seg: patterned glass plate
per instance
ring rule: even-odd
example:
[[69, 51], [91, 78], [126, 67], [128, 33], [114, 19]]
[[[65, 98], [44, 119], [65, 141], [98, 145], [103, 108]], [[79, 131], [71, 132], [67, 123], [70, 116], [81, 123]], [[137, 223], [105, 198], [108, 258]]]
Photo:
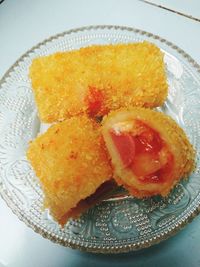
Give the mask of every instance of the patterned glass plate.
[[[173, 44], [155, 35], [137, 29], [115, 26], [91, 26], [65, 32], [50, 38], [34, 47], [22, 56], [8, 71], [3, 78], [0, 85], [0, 194], [8, 205], [19, 218], [43, 236], [57, 243], [86, 251], [106, 253], [112, 253], [125, 252], [146, 247], [159, 242], [174, 234], [199, 213], [200, 207], [200, 181], [199, 177], [200, 167], [199, 155], [200, 151], [199, 137], [200, 133], [200, 68], [190, 56]], [[140, 200], [127, 196], [119, 198], [112, 198], [91, 209], [79, 219], [69, 221], [63, 229], [53, 220], [48, 211], [42, 208], [43, 193], [29, 163], [26, 159], [26, 153], [28, 142], [36, 136], [43, 126], [38, 119], [35, 105], [28, 76], [28, 70], [33, 58], [55, 52], [76, 49], [93, 44], [97, 44], [137, 42], [147, 40], [157, 45], [164, 51], [169, 87], [169, 95], [161, 111], [170, 114], [186, 132], [197, 151], [197, 168], [188, 180], [182, 181], [167, 198], [154, 197], [146, 200]]]

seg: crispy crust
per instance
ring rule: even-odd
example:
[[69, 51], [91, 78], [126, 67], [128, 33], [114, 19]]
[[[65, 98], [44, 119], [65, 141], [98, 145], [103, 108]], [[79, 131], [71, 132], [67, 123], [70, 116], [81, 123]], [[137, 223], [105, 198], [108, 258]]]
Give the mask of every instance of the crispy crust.
[[121, 107], [137, 106], [154, 107], [162, 105], [166, 98], [168, 89], [163, 58], [163, 54], [158, 47], [153, 44], [146, 42], [136, 43], [112, 45], [92, 46], [73, 51], [60, 53], [34, 59], [30, 68], [30, 76], [35, 97], [41, 120], [45, 122], [52, 122], [59, 121], [78, 114], [86, 112], [93, 116], [100, 116], [106, 114], [111, 110], [115, 110]]
[[[186, 177], [194, 168], [195, 164], [195, 152], [186, 135], [173, 119], [163, 113], [143, 108], [132, 108], [128, 109], [123, 109], [111, 112], [108, 116], [104, 118], [102, 131], [106, 145], [112, 159], [112, 163], [114, 167], [114, 175], [118, 184], [125, 186], [129, 190], [131, 194], [139, 198], [146, 197], [159, 194], [163, 196], [166, 196], [174, 186], [182, 177]], [[172, 154], [174, 159], [173, 172], [171, 176], [167, 181], [158, 184], [154, 183], [144, 183], [136, 178], [130, 170], [124, 168], [112, 142], [109, 131], [115, 123], [120, 122], [133, 120], [135, 119], [140, 120], [158, 132]]]
[[77, 203], [76, 207], [72, 208], [69, 212], [65, 213], [65, 214], [59, 221], [61, 225], [64, 225], [66, 221], [70, 218], [76, 219], [80, 217], [80, 215], [86, 211], [90, 208], [104, 200], [108, 199], [112, 194], [113, 192], [118, 186], [114, 179], [111, 179], [103, 183], [99, 186], [95, 192], [86, 198], [82, 200], [81, 200]]
[[74, 117], [60, 123], [55, 124], [48, 129], [47, 132], [39, 136], [31, 143], [27, 152], [27, 157], [31, 163], [35, 172], [41, 183], [45, 194], [45, 206], [49, 208], [51, 213], [56, 220], [62, 224], [64, 224], [68, 218], [67, 215], [64, 221], [63, 216], [76, 206], [80, 200], [84, 199], [94, 193], [99, 186], [105, 181], [110, 179], [112, 175], [112, 171], [110, 165], [106, 152], [102, 144], [103, 140], [99, 130], [99, 125], [84, 116], [79, 117]]

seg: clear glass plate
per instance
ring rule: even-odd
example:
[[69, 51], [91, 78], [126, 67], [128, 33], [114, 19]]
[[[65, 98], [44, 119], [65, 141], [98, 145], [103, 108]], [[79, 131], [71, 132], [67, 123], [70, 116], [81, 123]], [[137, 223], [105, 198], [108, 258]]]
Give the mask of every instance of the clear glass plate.
[[[87, 251], [107, 253], [114, 253], [130, 251], [146, 247], [164, 240], [178, 231], [200, 212], [200, 180], [199, 176], [200, 168], [199, 154], [200, 150], [199, 140], [200, 130], [200, 69], [193, 59], [178, 47], [158, 36], [137, 29], [115, 26], [91, 26], [65, 32], [50, 38], [34, 47], [22, 56], [8, 71], [3, 78], [0, 85], [0, 194], [17, 216], [38, 233], [47, 238], [62, 245]], [[28, 76], [28, 70], [33, 58], [55, 52], [75, 49], [93, 44], [99, 44], [136, 42], [146, 40], [156, 44], [164, 51], [169, 87], [169, 95], [161, 111], [170, 114], [186, 132], [197, 152], [197, 167], [194, 173], [188, 179], [181, 182], [167, 198], [154, 197], [146, 200], [138, 200], [132, 197], [114, 198], [105, 201], [91, 209], [78, 220], [70, 220], [63, 229], [53, 220], [48, 211], [42, 208], [43, 193], [30, 165], [26, 158], [27, 143], [36, 136], [43, 126], [38, 119], [35, 105]]]

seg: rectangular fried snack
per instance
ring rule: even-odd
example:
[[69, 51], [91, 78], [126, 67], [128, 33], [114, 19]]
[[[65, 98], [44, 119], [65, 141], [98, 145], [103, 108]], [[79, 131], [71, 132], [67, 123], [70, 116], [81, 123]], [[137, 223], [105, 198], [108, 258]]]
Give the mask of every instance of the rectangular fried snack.
[[74, 117], [62, 122], [53, 125], [43, 134], [37, 137], [30, 145], [27, 152], [27, 156], [36, 174], [40, 181], [45, 197], [45, 206], [50, 209], [50, 212], [57, 221], [63, 225], [67, 220], [74, 215], [78, 216], [78, 212], [75, 210], [77, 206], [80, 210], [80, 211], [86, 207], [89, 207], [91, 203], [83, 201], [97, 190], [99, 186], [109, 180], [112, 176], [112, 172], [105, 148], [102, 144], [103, 140], [99, 129], [99, 125], [85, 116], [80, 116], [78, 117]]
[[63, 120], [69, 117], [82, 113], [86, 113], [93, 117], [107, 114], [110, 110], [114, 110], [123, 107], [135, 106], [154, 107], [162, 105], [166, 98], [168, 89], [166, 78], [165, 67], [163, 59], [163, 54], [157, 46], [145, 41], [140, 43], [119, 44], [111, 45], [95, 45], [68, 52], [60, 52], [47, 56], [39, 57], [34, 59], [30, 68], [30, 77], [35, 98], [41, 120], [49, 123]]

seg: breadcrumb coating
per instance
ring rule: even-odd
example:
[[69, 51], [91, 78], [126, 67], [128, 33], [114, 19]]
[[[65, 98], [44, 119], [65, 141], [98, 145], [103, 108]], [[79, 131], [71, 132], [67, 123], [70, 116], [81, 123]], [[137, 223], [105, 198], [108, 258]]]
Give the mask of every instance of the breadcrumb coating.
[[99, 125], [89, 119], [85, 116], [78, 116], [53, 125], [47, 130], [47, 132], [39, 136], [32, 142], [31, 142], [27, 152], [27, 157], [31, 163], [34, 170], [41, 183], [45, 196], [45, 206], [49, 208], [52, 215], [60, 224], [64, 224], [68, 218], [67, 214], [70, 215], [71, 210], [82, 200], [94, 193], [100, 185], [111, 178], [112, 172], [107, 154], [103, 144], [103, 139], [99, 129]]
[[[135, 107], [137, 108], [123, 109], [111, 112], [108, 116], [104, 117], [102, 131], [106, 145], [111, 157], [114, 170], [114, 177], [119, 184], [127, 188], [132, 195], [139, 198], [148, 197], [154, 195], [160, 195], [164, 196], [168, 195], [171, 189], [179, 182], [181, 178], [186, 177], [192, 172], [195, 166], [195, 151], [182, 128], [170, 117], [160, 112], [148, 109]], [[138, 120], [145, 123], [147, 125], [152, 129], [159, 133], [163, 143], [172, 157], [173, 163], [171, 160], [172, 171], [169, 177], [164, 177], [163, 182], [156, 183], [154, 182], [142, 182], [137, 176], [133, 174], [133, 171], [123, 166], [121, 159], [117, 151], [110, 134], [110, 130], [118, 123], [129, 121], [133, 121]]]
[[33, 60], [30, 70], [30, 77], [32, 82], [32, 86], [40, 117], [42, 121], [50, 123], [63, 120], [69, 117], [82, 113], [86, 113], [92, 116], [101, 116], [106, 114], [111, 110], [115, 110], [121, 107], [138, 106], [151, 107], [161, 106], [167, 97], [168, 87], [166, 80], [165, 66], [163, 59], [163, 54], [157, 46], [146, 41], [139, 43], [120, 44], [110, 45], [95, 45], [68, 52], [60, 52], [47, 56], [39, 57]]

